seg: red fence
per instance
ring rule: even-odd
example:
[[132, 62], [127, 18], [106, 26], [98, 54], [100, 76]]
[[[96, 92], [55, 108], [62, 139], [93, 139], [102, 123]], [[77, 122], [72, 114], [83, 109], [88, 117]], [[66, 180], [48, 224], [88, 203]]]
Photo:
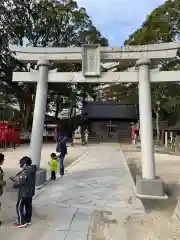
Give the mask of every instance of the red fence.
[[8, 122], [0, 122], [0, 146], [3, 147], [7, 147], [9, 145], [20, 145], [20, 131], [17, 129], [13, 127], [12, 128]]

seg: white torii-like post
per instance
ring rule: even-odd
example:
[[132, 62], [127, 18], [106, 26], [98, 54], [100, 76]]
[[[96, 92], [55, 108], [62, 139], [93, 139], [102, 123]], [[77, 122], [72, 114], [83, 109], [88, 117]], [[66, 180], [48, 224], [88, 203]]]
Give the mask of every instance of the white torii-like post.
[[[167, 82], [180, 81], [180, 72], [176, 71], [169, 71], [165, 72], [161, 71], [150, 71], [151, 61], [169, 60], [175, 57], [180, 46], [180, 42], [176, 42], [172, 43], [156, 44], [149, 45], [114, 48], [101, 47], [98, 45], [85, 45], [81, 48], [39, 48], [29, 47], [25, 48], [13, 46], [10, 46], [10, 50], [14, 53], [19, 60], [27, 63], [31, 62], [38, 63], [39, 68], [39, 72], [13, 72], [13, 81], [33, 82], [37, 82], [36, 98], [35, 103], [34, 115], [30, 147], [32, 160], [39, 168], [40, 162], [44, 121], [47, 92], [47, 86], [48, 82], [62, 82], [73, 83], [78, 82], [80, 83], [87, 82], [91, 83], [96, 82], [104, 83], [131, 82], [138, 82], [139, 86], [139, 100], [140, 120], [141, 142], [142, 176], [137, 176], [135, 190], [138, 197], [153, 198], [165, 198], [163, 182], [161, 179], [156, 177], [153, 140], [152, 121], [151, 99], [150, 82]], [[121, 61], [130, 62], [132, 65], [132, 61], [136, 65], [138, 70], [134, 71], [116, 72], [112, 72], [100, 73], [100, 62], [119, 62]], [[68, 72], [60, 73], [48, 71], [50, 62], [82, 62], [82, 72]]]
[[36, 91], [35, 104], [33, 120], [31, 136], [30, 148], [31, 152], [31, 156], [33, 163], [39, 167], [40, 167], [40, 161], [42, 146], [43, 139], [44, 125], [45, 116], [47, 99], [48, 85], [48, 78], [50, 63], [48, 60], [39, 60], [37, 63], [39, 70], [37, 82], [37, 87]]

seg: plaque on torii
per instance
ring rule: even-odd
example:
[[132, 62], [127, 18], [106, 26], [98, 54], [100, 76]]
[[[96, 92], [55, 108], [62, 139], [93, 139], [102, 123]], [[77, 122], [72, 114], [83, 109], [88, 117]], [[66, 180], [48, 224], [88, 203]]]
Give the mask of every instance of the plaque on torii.
[[98, 44], [86, 44], [82, 46], [82, 72], [84, 77], [99, 77], [100, 75], [100, 45]]

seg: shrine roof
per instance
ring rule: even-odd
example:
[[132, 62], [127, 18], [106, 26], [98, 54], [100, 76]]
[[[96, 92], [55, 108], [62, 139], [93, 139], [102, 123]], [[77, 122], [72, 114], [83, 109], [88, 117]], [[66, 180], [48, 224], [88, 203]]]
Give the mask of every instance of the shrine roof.
[[110, 102], [106, 103], [88, 102], [82, 111], [82, 115], [88, 119], [122, 119], [137, 120], [139, 117], [138, 113], [138, 109], [136, 105], [132, 104], [111, 103]]

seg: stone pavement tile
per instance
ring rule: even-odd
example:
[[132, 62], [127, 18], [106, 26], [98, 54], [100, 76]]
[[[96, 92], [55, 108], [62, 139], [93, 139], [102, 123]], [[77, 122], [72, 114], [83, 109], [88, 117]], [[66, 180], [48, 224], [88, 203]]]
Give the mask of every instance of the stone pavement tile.
[[86, 204], [82, 205], [83, 204], [77, 204], [72, 206], [68, 204], [61, 204], [58, 206], [66, 208], [72, 208], [70, 207], [76, 208], [80, 208], [90, 210], [95, 209], [96, 206], [88, 204], [84, 205]]
[[[78, 194], [76, 191], [76, 194], [72, 194], [71, 197], [69, 196], [61, 198], [56, 202], [60, 203], [64, 203], [75, 204], [80, 202], [82, 203], [90, 201], [88, 200], [90, 199], [83, 194], [84, 193]], [[76, 190], [74, 189], [72, 192], [73, 192]]]
[[46, 230], [47, 230], [48, 226], [46, 220], [44, 220], [36, 222], [38, 220], [33, 218], [33, 222], [32, 225], [22, 229], [18, 229], [13, 226], [12, 223], [12, 222], [8, 224], [4, 225], [0, 228], [0, 239], [3, 240], [24, 240], [40, 240]]
[[[86, 205], [99, 207], [107, 205], [113, 206], [114, 204], [117, 205], [116, 203], [120, 203], [119, 207], [126, 205], [128, 208], [129, 204], [129, 198], [132, 198], [132, 206], [142, 207], [140, 200], [136, 199], [133, 189], [134, 184], [128, 168], [126, 161], [123, 161], [124, 157], [121, 153], [121, 151], [114, 152], [115, 149], [111, 148], [104, 149], [104, 146], [101, 146], [103, 155], [101, 158], [97, 158], [99, 153], [95, 147], [89, 147], [89, 152], [87, 156], [83, 158], [70, 170], [69, 174], [62, 179], [55, 182], [53, 187], [47, 189], [46, 200], [43, 200], [44, 196], [42, 196], [41, 200], [47, 203], [50, 201], [60, 206], [72, 206], [77, 207], [79, 204], [86, 208]], [[113, 154], [113, 160], [109, 161], [111, 159]], [[103, 158], [103, 164], [101, 160], [99, 160]], [[106, 165], [106, 169], [102, 168]], [[96, 158], [92, 159], [94, 155]], [[113, 164], [114, 168], [111, 168]], [[93, 164], [96, 162], [96, 165]], [[76, 175], [76, 178], [73, 177]]]
[[74, 218], [70, 227], [70, 231], [71, 230], [81, 231], [83, 228], [83, 231], [88, 232], [89, 224], [89, 223], [91, 219], [91, 214], [86, 213], [88, 212], [83, 212], [81, 208], [81, 212], [77, 212]]
[[70, 228], [73, 217], [73, 215], [62, 215], [58, 217], [57, 216], [55, 221], [53, 221], [49, 222], [48, 224], [50, 229], [58, 231], [66, 231]]
[[[22, 238], [18, 237], [18, 235], [14, 235], [14, 239], [22, 240], [23, 239], [28, 239], [28, 237], [24, 238], [23, 236], [34, 236], [30, 239], [37, 240], [57, 240], [86, 240], [90, 221], [93, 210], [98, 209], [113, 212], [113, 215], [120, 217], [123, 211], [125, 215], [143, 212], [143, 207], [140, 200], [136, 199], [133, 189], [134, 183], [131, 176], [126, 162], [121, 152], [112, 147], [102, 145], [100, 146], [88, 146], [88, 154], [79, 161], [76, 165], [69, 169], [67, 174], [62, 178], [58, 179], [45, 187], [43, 192], [33, 202], [33, 203], [37, 217], [37, 224], [34, 224], [24, 231], [17, 231], [22, 233]], [[43, 223], [39, 222], [39, 219], [45, 219]], [[132, 203], [127, 202], [131, 196]], [[5, 240], [13, 240], [9, 238]], [[35, 238], [35, 233], [38, 237]]]
[[94, 210], [93, 208], [79, 208], [78, 211], [78, 213], [83, 213], [88, 215], [91, 216]]
[[[144, 209], [140, 200], [136, 198], [133, 189], [134, 183], [131, 176], [126, 162], [120, 152], [114, 152], [114, 149], [109, 148], [105, 149], [101, 146], [101, 157], [98, 158], [99, 150], [89, 147], [89, 153], [74, 166], [65, 177], [54, 182], [52, 186], [47, 186], [43, 194], [39, 197], [35, 203], [36, 206], [50, 205], [56, 206], [55, 213], [49, 213], [55, 217], [51, 217], [49, 225], [49, 231], [60, 232], [66, 232], [68, 229], [68, 233], [65, 240], [83, 240], [87, 239], [87, 234], [90, 220], [92, 215], [92, 211], [96, 209], [112, 212], [112, 216], [120, 217], [123, 214], [128, 216], [134, 214], [144, 213]], [[68, 209], [72, 209], [70, 213], [68, 213]], [[96, 155], [96, 159], [92, 158]]]
[[62, 231], [51, 229], [47, 229], [45, 233], [41, 239], [38, 240], [65, 240], [67, 235], [67, 231]]
[[70, 227], [73, 219], [77, 211], [77, 208], [66, 208], [55, 206], [57, 207], [52, 207], [44, 210], [49, 212], [49, 217], [47, 219], [49, 229], [53, 229], [57, 231], [67, 231]]
[[78, 231], [69, 230], [67, 236], [65, 240], [87, 240], [87, 238], [88, 232], [82, 231], [84, 230]]

